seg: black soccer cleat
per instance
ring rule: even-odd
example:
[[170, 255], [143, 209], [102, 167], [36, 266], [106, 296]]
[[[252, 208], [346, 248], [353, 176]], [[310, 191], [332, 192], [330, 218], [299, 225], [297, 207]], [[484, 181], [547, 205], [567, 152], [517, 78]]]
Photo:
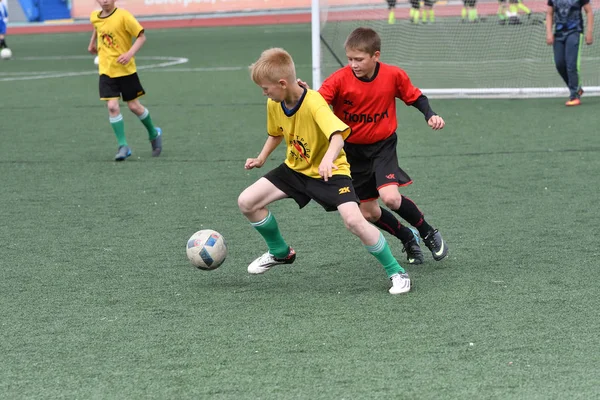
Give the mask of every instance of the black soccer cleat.
[[431, 252], [434, 260], [439, 261], [446, 257], [448, 252], [448, 248], [440, 233], [436, 230], [430, 231], [422, 240]]
[[402, 252], [406, 253], [408, 263], [414, 265], [422, 264], [424, 260], [423, 254], [419, 245], [416, 239], [412, 239], [411, 241], [403, 244], [404, 248], [403, 247]]

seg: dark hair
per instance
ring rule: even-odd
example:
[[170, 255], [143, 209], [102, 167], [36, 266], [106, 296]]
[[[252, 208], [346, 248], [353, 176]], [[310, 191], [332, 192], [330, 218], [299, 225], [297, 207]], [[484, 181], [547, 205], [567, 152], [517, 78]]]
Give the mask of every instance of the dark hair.
[[373, 56], [376, 51], [381, 51], [381, 40], [377, 32], [370, 28], [363, 27], [359, 27], [350, 33], [346, 40], [344, 45], [345, 49], [349, 49], [361, 51], [365, 52]]

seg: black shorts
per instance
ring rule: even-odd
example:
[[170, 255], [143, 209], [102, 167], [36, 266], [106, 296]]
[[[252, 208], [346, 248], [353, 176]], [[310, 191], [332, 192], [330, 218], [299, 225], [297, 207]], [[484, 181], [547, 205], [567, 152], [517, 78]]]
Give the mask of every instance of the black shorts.
[[420, 9], [420, 0], [410, 0], [411, 7], [415, 9]]
[[263, 176], [272, 183], [279, 189], [295, 200], [301, 209], [308, 204], [312, 198], [327, 211], [336, 211], [339, 205], [349, 202], [353, 202], [360, 203], [352, 185], [352, 178], [342, 175], [335, 175], [326, 182], [322, 179], [312, 178], [293, 170], [284, 164], [280, 165]]
[[433, 4], [434, 6], [436, 0], [424, 0], [424, 6], [427, 7], [433, 7]]
[[395, 133], [388, 138], [382, 141], [368, 145], [360, 144], [345, 143], [344, 147], [351, 170], [352, 179], [354, 187], [358, 196], [361, 201], [367, 201], [379, 198], [378, 190], [383, 187], [388, 185], [405, 186], [412, 183], [411, 177], [399, 167], [396, 149], [397, 143], [397, 136]]
[[99, 82], [99, 92], [101, 100], [107, 100], [122, 97], [123, 101], [131, 101], [143, 96], [145, 92], [138, 77], [137, 73], [120, 77], [112, 78], [106, 75], [100, 75]]
[[386, 0], [388, 4], [388, 5], [390, 8], [394, 8], [396, 5], [396, 0]]
[[463, 0], [463, 3], [465, 7], [474, 8], [476, 5], [476, 0]]

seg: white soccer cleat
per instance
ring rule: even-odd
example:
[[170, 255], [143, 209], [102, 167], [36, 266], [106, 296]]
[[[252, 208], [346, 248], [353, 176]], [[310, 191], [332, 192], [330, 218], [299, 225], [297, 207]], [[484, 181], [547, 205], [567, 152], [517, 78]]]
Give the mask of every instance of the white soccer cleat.
[[400, 294], [409, 292], [411, 287], [411, 282], [409, 277], [407, 273], [399, 273], [391, 276], [390, 279], [392, 283], [392, 287], [388, 290], [390, 294]]
[[292, 264], [295, 260], [296, 256], [295, 252], [290, 246], [288, 255], [284, 258], [277, 258], [268, 252], [265, 253], [261, 256], [252, 262], [248, 267], [248, 273], [253, 274], [262, 274], [266, 272], [274, 266], [284, 264]]

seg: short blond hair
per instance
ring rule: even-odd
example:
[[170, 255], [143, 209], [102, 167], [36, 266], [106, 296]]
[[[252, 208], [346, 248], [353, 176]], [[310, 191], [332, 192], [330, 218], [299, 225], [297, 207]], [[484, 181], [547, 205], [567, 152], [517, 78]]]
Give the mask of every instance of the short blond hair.
[[296, 74], [294, 62], [290, 54], [282, 48], [271, 48], [262, 52], [260, 58], [250, 66], [251, 79], [258, 84], [261, 82], [267, 81], [275, 83], [282, 79], [292, 82], [296, 80]]

